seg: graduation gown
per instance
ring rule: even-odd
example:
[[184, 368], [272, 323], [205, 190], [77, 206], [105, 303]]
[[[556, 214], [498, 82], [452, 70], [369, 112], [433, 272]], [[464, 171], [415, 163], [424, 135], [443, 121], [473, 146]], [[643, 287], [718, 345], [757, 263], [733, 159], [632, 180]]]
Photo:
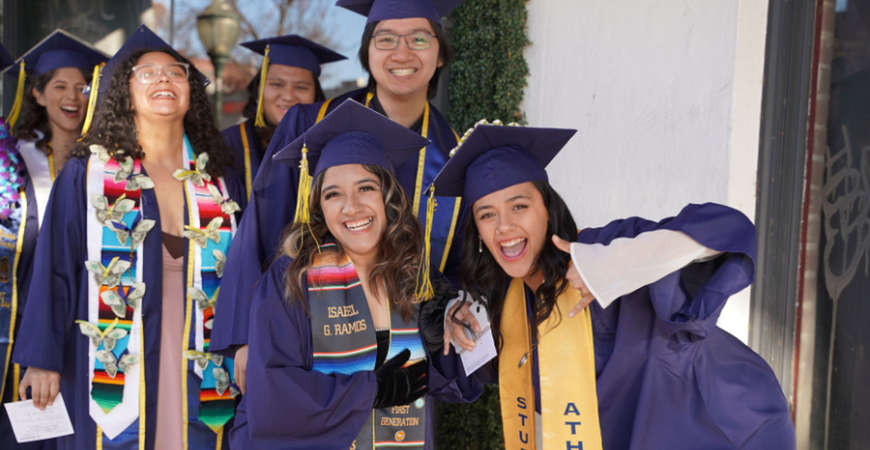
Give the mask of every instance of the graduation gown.
[[[231, 449], [324, 449], [347, 448], [356, 437], [371, 415], [377, 389], [375, 371], [359, 371], [349, 375], [337, 373], [327, 374], [312, 370], [314, 364], [311, 322], [305, 305], [298, 301], [290, 302], [285, 297], [285, 274], [292, 259], [281, 255], [259, 281], [251, 306], [247, 390], [237, 410], [234, 427], [231, 432]], [[456, 377], [455, 373], [464, 373], [459, 358], [430, 354], [430, 358], [439, 357], [439, 367], [447, 367], [445, 371], [437, 370], [431, 363], [428, 376], [429, 397], [450, 401], [476, 398], [480, 393], [480, 384], [473, 385], [463, 377]], [[432, 419], [426, 421], [427, 448], [433, 448]], [[426, 401], [427, 412], [431, 413], [434, 402]]]
[[[91, 370], [88, 356], [90, 340], [81, 333], [75, 320], [88, 320], [88, 281], [90, 274], [83, 264], [87, 258], [86, 193], [87, 159], [71, 159], [64, 167], [54, 185], [38, 240], [27, 304], [13, 357], [14, 362], [61, 373], [60, 391], [63, 395], [75, 431], [74, 435], [57, 438], [57, 446], [63, 449], [88, 449], [96, 446], [96, 426], [89, 413], [90, 386], [89, 377]], [[103, 436], [102, 449], [137, 448], [139, 421], [144, 420], [146, 448], [153, 448], [155, 432], [161, 327], [162, 279], [162, 242], [156, 196], [151, 188], [141, 191], [142, 217], [157, 220], [154, 229], [146, 235], [143, 245], [144, 281], [148, 288], [142, 301], [143, 341], [144, 351], [139, 355], [145, 366], [145, 418], [141, 417], [120, 434], [115, 440], [128, 440], [128, 446], [120, 447]], [[191, 368], [194, 361], [189, 361], [187, 398], [189, 423], [188, 434], [189, 448], [214, 448], [215, 433], [198, 420], [200, 380]], [[243, 182], [228, 175], [225, 180], [231, 198], [243, 206], [245, 198]], [[184, 316], [184, 300], [178, 300], [178, 313]], [[189, 252], [185, 249], [185, 265]], [[186, 246], [195, 244], [186, 239]]]
[[[0, 256], [0, 283], [9, 284], [10, 292], [14, 281], [16, 293], [14, 300], [10, 295], [5, 295], [0, 304], [0, 309], [4, 309], [4, 322], [0, 339], [0, 355], [4, 370], [0, 371], [3, 391], [0, 403], [13, 402], [18, 400], [17, 386], [27, 367], [18, 367], [7, 357], [13, 350], [14, 340], [12, 339], [20, 328], [27, 298], [27, 292], [32, 275], [33, 261], [39, 227], [38, 206], [33, 180], [29, 172], [25, 172], [23, 183], [19, 189], [23, 192], [24, 200], [19, 202], [19, 215], [23, 217], [22, 222], [23, 230], [11, 228], [12, 224], [10, 220], [0, 221], [4, 243], [20, 247], [17, 263], [11, 258], [4, 262]], [[18, 448], [25, 449], [48, 448], [47, 443], [39, 442], [24, 444], [17, 444], [4, 408], [0, 407], [0, 448]], [[14, 315], [14, 330], [8, 328], [13, 322], [8, 320]], [[14, 147], [0, 151], [15, 151]], [[16, 381], [16, 371], [18, 376]]]
[[[313, 125], [323, 102], [306, 105], [296, 105], [287, 112], [275, 132], [255, 178], [252, 197], [240, 223], [237, 234], [228, 253], [226, 271], [217, 305], [211, 345], [214, 351], [226, 350], [230, 355], [233, 348], [247, 343], [250, 302], [255, 283], [273, 260], [279, 248], [283, 230], [292, 222], [296, 206], [299, 169], [285, 163], [272, 160], [272, 156]], [[448, 153], [456, 144], [457, 138], [447, 121], [434, 107], [430, 107], [429, 130], [428, 135], [440, 152], [427, 151], [427, 171], [423, 179], [424, 189], [435, 174], [433, 160], [446, 160]], [[399, 180], [412, 201], [416, 182], [418, 157], [415, 152], [397, 171]], [[455, 230], [449, 255], [444, 266], [448, 269], [458, 268], [461, 230]], [[360, 89], [331, 100], [330, 109], [349, 97], [365, 104], [367, 90]], [[464, 206], [454, 221], [458, 224], [464, 223], [465, 211]], [[437, 269], [440, 256], [433, 256], [432, 263]], [[380, 109], [375, 98], [370, 107]], [[433, 249], [433, 255], [439, 255], [443, 249]], [[421, 207], [425, 213], [425, 197]], [[451, 271], [447, 270], [446, 276], [451, 277]]]
[[[749, 285], [753, 281], [756, 244], [754, 225], [740, 213], [725, 206], [709, 203], [687, 206], [677, 216], [654, 222], [636, 217], [615, 221], [601, 228], [585, 228], [578, 234], [577, 243], [609, 245], [616, 238], [631, 239], [655, 230], [671, 230], [684, 233], [701, 245], [722, 253], [713, 260], [691, 264], [616, 300], [605, 309], [595, 300], [589, 306], [592, 320], [600, 423], [604, 449], [795, 449], [794, 431], [785, 397], [773, 372], [763, 359], [740, 341], [715, 325], [727, 298]], [[536, 398], [540, 397], [537, 351], [532, 351]], [[525, 287], [528, 318], [533, 319], [532, 292]]]
[[[235, 158], [235, 169], [240, 179], [244, 180], [246, 188], [246, 197], [251, 193], [247, 191], [249, 180], [252, 184], [256, 175], [265, 151], [261, 146], [255, 130], [253, 119], [249, 119], [241, 123], [228, 127], [221, 132], [228, 146], [233, 150]], [[247, 153], [245, 144], [247, 141]]]

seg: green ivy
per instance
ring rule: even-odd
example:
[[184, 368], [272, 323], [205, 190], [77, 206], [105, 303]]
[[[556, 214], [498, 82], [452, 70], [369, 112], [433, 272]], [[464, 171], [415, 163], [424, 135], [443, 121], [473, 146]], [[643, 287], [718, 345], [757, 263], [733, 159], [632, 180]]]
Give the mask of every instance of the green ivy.
[[523, 115], [520, 108], [529, 70], [522, 51], [529, 43], [526, 33], [527, 14], [526, 9], [526, 0], [467, 0], [450, 15], [450, 38], [455, 51], [455, 59], [451, 65], [448, 89], [449, 109], [448, 120], [460, 134], [481, 119], [523, 122]]
[[[449, 110], [448, 117], [451, 124], [461, 134], [481, 119], [524, 122], [524, 117], [520, 107], [529, 70], [522, 52], [529, 43], [526, 34], [526, 0], [466, 0], [449, 18], [451, 42], [455, 51], [455, 59], [451, 66], [448, 88]], [[471, 405], [438, 404], [436, 447], [455, 449], [504, 449], [498, 389], [493, 386], [487, 386], [481, 398]]]

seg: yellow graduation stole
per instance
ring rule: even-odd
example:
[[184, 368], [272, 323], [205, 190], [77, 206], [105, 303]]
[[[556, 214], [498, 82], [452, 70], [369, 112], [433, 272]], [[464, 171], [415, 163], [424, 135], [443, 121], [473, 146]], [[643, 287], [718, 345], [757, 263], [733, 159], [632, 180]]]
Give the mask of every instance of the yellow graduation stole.
[[[541, 325], [537, 348], [539, 362], [543, 449], [558, 449], [601, 450], [602, 446], [597, 402], [595, 364], [591, 321], [588, 307], [571, 319], [566, 314], [580, 299], [579, 291], [569, 287], [557, 299], [556, 308]], [[501, 317], [501, 330], [503, 337], [503, 347], [499, 355], [499, 386], [506, 450], [536, 450], [535, 400], [532, 376], [532, 354], [530, 330], [526, 308], [524, 282], [515, 277], [510, 283]]]

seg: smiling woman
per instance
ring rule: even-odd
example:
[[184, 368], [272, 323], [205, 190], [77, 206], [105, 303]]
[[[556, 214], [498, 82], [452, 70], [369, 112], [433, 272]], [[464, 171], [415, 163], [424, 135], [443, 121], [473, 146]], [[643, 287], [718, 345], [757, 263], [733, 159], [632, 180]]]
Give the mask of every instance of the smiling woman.
[[[417, 305], [425, 299], [415, 293], [421, 271], [422, 231], [395, 176], [395, 166], [426, 143], [426, 139], [352, 100], [348, 100], [275, 156], [284, 163], [315, 168], [309, 179], [306, 168], [300, 186], [300, 220], [293, 224], [282, 243], [282, 253], [267, 271], [253, 297], [252, 318], [255, 324], [250, 337], [247, 392], [240, 405], [232, 435], [232, 448], [350, 448], [371, 450], [379, 447], [431, 448], [432, 420], [427, 420], [432, 396], [461, 399], [465, 380], [447, 374], [462, 372], [457, 359], [433, 354], [447, 370], [436, 369], [427, 356], [417, 325]], [[437, 294], [450, 297], [451, 290], [441, 283]], [[473, 399], [480, 391], [467, 391], [466, 395]], [[291, 414], [278, 413], [293, 404]]]
[[68, 403], [76, 435], [57, 439], [59, 449], [150, 447], [164, 449], [221, 448], [227, 422], [233, 417], [237, 389], [233, 384], [231, 359], [208, 353], [216, 295], [223, 272], [222, 264], [236, 227], [236, 214], [246, 198], [242, 181], [231, 172], [232, 156], [217, 130], [205, 92], [204, 77], [167, 44], [142, 25], [106, 65], [97, 119], [55, 184], [37, 247], [34, 271], [23, 322], [42, 322], [46, 326], [22, 328], [13, 360], [28, 367], [18, 392], [23, 399], [29, 390], [37, 408], [51, 403], [60, 390]]
[[[753, 276], [756, 244], [754, 226], [737, 210], [711, 203], [686, 206], [678, 215], [655, 222], [636, 217], [616, 220], [600, 228], [577, 230], [574, 219], [560, 196], [550, 184], [545, 168], [577, 130], [510, 126], [476, 125], [433, 182], [435, 191], [461, 196], [472, 204], [473, 215], [466, 224], [461, 271], [463, 288], [487, 309], [498, 354], [488, 369], [476, 372], [480, 379], [499, 383], [505, 449], [579, 448], [590, 449], [705, 448], [794, 449], [794, 432], [786, 400], [770, 367], [750, 349], [715, 325], [718, 315], [729, 296], [751, 284]], [[476, 346], [465, 334], [465, 328], [480, 329], [469, 308], [460, 304], [448, 308], [443, 352], [448, 353], [450, 341], [470, 351]], [[444, 330], [441, 319], [422, 323], [426, 337]]]

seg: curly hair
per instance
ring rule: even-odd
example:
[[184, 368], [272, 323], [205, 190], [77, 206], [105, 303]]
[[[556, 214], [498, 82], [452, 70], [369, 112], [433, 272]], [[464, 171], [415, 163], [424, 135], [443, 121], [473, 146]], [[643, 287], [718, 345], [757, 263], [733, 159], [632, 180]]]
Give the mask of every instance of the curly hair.
[[[564, 277], [570, 263], [570, 255], [561, 251], [548, 238], [554, 234], [571, 242], [575, 241], [577, 236], [577, 226], [565, 202], [547, 181], [536, 181], [532, 184], [541, 193], [547, 213], [547, 238], [536, 260], [532, 271], [542, 271], [544, 282], [536, 289], [534, 306], [535, 322], [530, 325], [532, 333], [537, 337], [538, 326], [553, 312], [557, 298], [570, 285]], [[499, 265], [488, 250], [479, 251], [480, 235], [470, 213], [465, 226], [465, 236], [461, 247], [460, 280], [464, 290], [477, 300], [485, 303], [490, 315], [497, 346], [500, 350], [503, 341], [500, 331], [501, 314], [504, 304], [504, 298], [510, 278]]]
[[[442, 66], [437, 68], [429, 82], [427, 92], [427, 98], [430, 99], [434, 98], [437, 92], [440, 75], [449, 65], [453, 59], [453, 50], [449, 42], [448, 36], [445, 30], [438, 24], [430, 19], [427, 19], [439, 44], [439, 56], [443, 62]], [[372, 76], [368, 60], [369, 56], [369, 45], [379, 21], [376, 21], [366, 24], [362, 35], [360, 48], [358, 54], [360, 63], [364, 70], [370, 74], [367, 89], [373, 93], [376, 85], [376, 82]]]
[[[387, 227], [379, 243], [376, 263], [369, 276], [370, 285], [376, 294], [382, 285], [391, 303], [398, 308], [405, 320], [413, 316], [419, 299], [415, 295], [418, 271], [421, 262], [422, 242], [422, 232], [420, 224], [412, 212], [410, 203], [404, 191], [393, 174], [380, 166], [362, 165], [379, 179], [384, 202]], [[290, 302], [304, 298], [302, 278], [319, 250], [309, 232], [308, 226], [294, 223], [282, 243], [283, 252], [293, 258], [286, 275], [287, 295]], [[311, 222], [310, 231], [319, 243], [335, 242], [339, 252], [343, 251], [340, 243], [332, 236], [327, 227], [320, 204], [323, 176], [322, 172], [314, 181], [310, 199]]]
[[[247, 89], [248, 98], [243, 110], [242, 115], [248, 119], [252, 119], [256, 117], [258, 98], [259, 100], [260, 72], [263, 67], [259, 67], [253, 79], [249, 83]], [[271, 138], [277, 128], [277, 124], [273, 126], [267, 122], [265, 127], [254, 127], [261, 148], [266, 149], [271, 141]], [[324, 102], [326, 98], [318, 77], [313, 75], [314, 82], [315, 94], [314, 102]]]
[[[52, 138], [52, 134], [46, 108], [37, 102], [31, 90], [35, 89], [41, 93], [45, 92], [46, 87], [58, 70], [54, 69], [43, 74], [33, 79], [28, 78], [28, 83], [24, 91], [21, 107], [20, 119], [15, 129], [14, 136], [19, 139], [30, 140], [36, 140], [36, 147], [46, 155], [51, 154], [50, 142]], [[90, 83], [90, 74], [78, 68], [87, 83]], [[40, 139], [37, 131], [43, 135]]]
[[[112, 158], [128, 156], [138, 159], [144, 157], [144, 152], [138, 141], [130, 95], [130, 75], [140, 56], [157, 50], [142, 49], [136, 52], [120, 63], [112, 75], [110, 87], [107, 91], [97, 111], [94, 124], [80, 144], [74, 148], [73, 155], [82, 158], [89, 156], [88, 147], [92, 144], [104, 145]], [[196, 78], [195, 73], [192, 69], [188, 78], [190, 88], [190, 107], [184, 117], [184, 129], [196, 154], [208, 151], [209, 159], [206, 171], [213, 176], [222, 176], [233, 164], [233, 156], [216, 126], [214, 116], [203, 85]], [[190, 62], [167, 53], [178, 61], [188, 63]]]

